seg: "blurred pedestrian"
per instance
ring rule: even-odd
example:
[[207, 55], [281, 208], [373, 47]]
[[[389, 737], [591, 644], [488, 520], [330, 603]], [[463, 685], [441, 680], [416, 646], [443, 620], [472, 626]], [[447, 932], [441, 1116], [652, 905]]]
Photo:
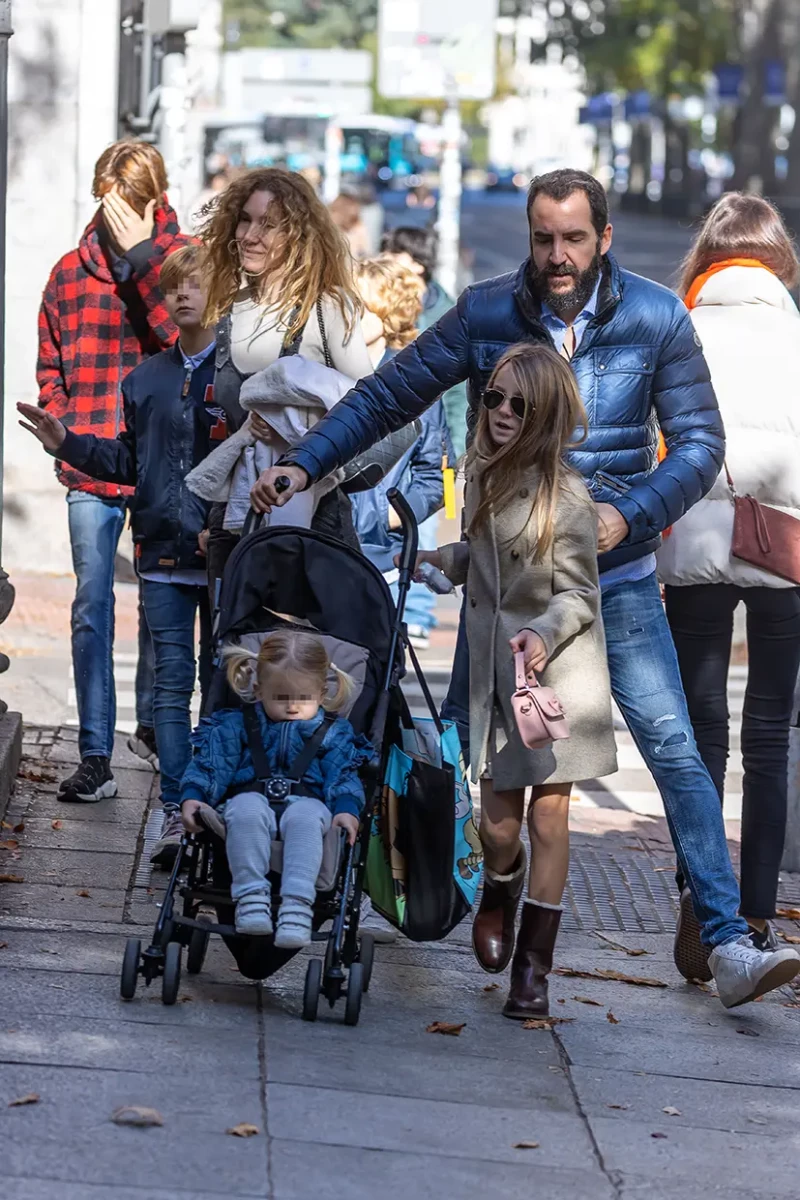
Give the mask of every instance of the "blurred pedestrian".
[[[753, 930], [753, 941], [764, 949], [778, 945], [772, 927], [786, 824], [789, 728], [800, 661], [800, 589], [794, 583], [731, 554], [734, 514], [732, 483], [737, 493], [800, 518], [800, 314], [788, 290], [797, 285], [799, 270], [793, 243], [776, 208], [759, 196], [728, 193], [712, 208], [683, 266], [681, 289], [706, 356], [726, 432], [726, 464], [708, 495], [676, 523], [658, 554], [659, 575], [664, 585], [667, 616], [675, 643], [697, 746], [723, 802], [729, 746], [727, 680], [732, 644], [734, 611], [741, 602], [747, 610], [748, 679], [740, 733], [743, 765], [741, 872], [741, 911]], [[691, 920], [691, 895], [684, 887], [681, 903]]]
[[384, 230], [385, 216], [384, 209], [379, 200], [375, 185], [369, 180], [362, 180], [358, 186], [357, 192], [360, 204], [360, 220], [366, 232], [367, 256], [373, 256], [378, 254], [381, 248], [381, 238]]
[[[614, 773], [616, 762], [609, 679], [600, 609], [596, 512], [584, 482], [562, 460], [565, 451], [586, 428], [586, 417], [575, 380], [563, 358], [544, 345], [524, 343], [506, 350], [490, 377], [466, 469], [465, 520], [468, 539], [417, 556], [441, 569], [456, 584], [466, 585], [470, 598], [467, 620], [470, 661], [469, 706], [473, 780], [481, 789], [480, 837], [484, 852], [485, 880], [481, 903], [473, 924], [473, 948], [480, 965], [494, 974], [504, 970], [513, 956], [510, 991], [503, 1014], [514, 1019], [548, 1016], [548, 976], [551, 971], [569, 865], [569, 802], [573, 782]], [[513, 655], [523, 654], [526, 677], [554, 690], [569, 717], [569, 737], [538, 751], [526, 749], [517, 727], [510, 697], [522, 686]], [[532, 851], [530, 873], [521, 834], [527, 787], [531, 787], [528, 821]], [[515, 911], [522, 891], [527, 893], [515, 950]]]
[[[438, 247], [438, 237], [433, 229], [408, 226], [399, 226], [385, 233], [381, 242], [381, 250], [394, 256], [421, 277], [425, 285], [422, 310], [417, 327], [422, 331], [431, 327], [452, 308], [455, 302], [435, 277]], [[442, 400], [452, 444], [457, 458], [461, 458], [465, 452], [467, 427], [466, 419], [468, 404], [466, 383], [462, 382], [443, 393]]]
[[192, 494], [184, 484], [185, 472], [197, 464], [225, 434], [225, 422], [213, 401], [214, 333], [201, 323], [206, 300], [201, 277], [201, 248], [191, 244], [166, 257], [159, 277], [165, 307], [181, 334], [177, 344], [137, 366], [122, 384], [123, 426], [116, 438], [73, 432], [52, 414], [23, 404], [19, 409], [47, 450], [93, 478], [135, 488], [132, 504], [132, 528], [142, 595], [155, 653], [154, 721], [161, 773], [161, 797], [166, 820], [150, 861], [171, 868], [183, 832], [179, 816], [180, 781], [190, 759], [191, 701], [196, 677], [195, 620], [200, 617], [200, 680], [204, 691], [210, 675], [210, 628], [204, 559], [199, 539], [207, 524], [207, 505]]
[[366, 257], [370, 252], [370, 241], [368, 231], [361, 218], [361, 204], [357, 195], [342, 193], [329, 204], [329, 212], [334, 223], [344, 236], [346, 240], [353, 258], [357, 260]]
[[[151, 144], [125, 140], [106, 148], [96, 163], [92, 193], [101, 204], [80, 239], [78, 247], [61, 258], [51, 272], [39, 311], [38, 403], [76, 434], [92, 433], [100, 437], [116, 437], [121, 431], [120, 385], [128, 373], [145, 358], [174, 343], [177, 333], [159, 290], [159, 271], [166, 255], [187, 242], [166, 199], [167, 178], [163, 158]], [[60, 800], [92, 802], [116, 795], [117, 789], [110, 767], [116, 718], [113, 654], [114, 624], [114, 562], [131, 488], [97, 481], [57, 461], [58, 478], [66, 486], [70, 537], [77, 588], [72, 610], [72, 652], [79, 721], [80, 767], [60, 784]], [[151, 643], [147, 629], [140, 627], [139, 664], [136, 686], [138, 727], [131, 746], [145, 757], [155, 754], [152, 711], [144, 711], [145, 697], [152, 695]]]
[[[421, 415], [422, 433], [377, 487], [351, 496], [355, 528], [365, 555], [384, 573], [394, 573], [394, 558], [401, 546], [400, 519], [388, 502], [388, 492], [396, 487], [409, 502], [419, 526], [421, 550], [436, 546], [437, 516], [444, 501], [443, 460], [452, 455], [441, 401], [437, 401]], [[374, 368], [385, 364], [416, 338], [424, 293], [424, 285], [419, 274], [390, 255], [383, 255], [357, 264], [355, 280], [365, 307], [362, 326]], [[433, 624], [434, 594], [422, 584], [414, 583], [408, 594], [405, 617], [409, 637], [417, 649], [426, 649]], [[393, 595], [397, 593], [397, 584], [392, 583]]]
[[[208, 296], [206, 323], [217, 326], [215, 400], [226, 412], [229, 431], [237, 430], [248, 416], [237, 401], [243, 381], [287, 355], [297, 354], [327, 365], [356, 380], [373, 371], [359, 322], [361, 303], [352, 283], [352, 261], [346, 244], [321, 200], [304, 177], [281, 168], [261, 168], [249, 171], [233, 181], [221, 197], [202, 233], [207, 248]], [[336, 487], [319, 502], [311, 527], [357, 545], [349, 500]], [[211, 510], [208, 555], [209, 578], [212, 594], [238, 536], [224, 529], [225, 504], [215, 504]], [[257, 430], [268, 440], [269, 428], [262, 424]]]
[[[568, 168], [534, 178], [527, 197], [532, 253], [516, 273], [474, 284], [435, 326], [376, 375], [360, 384], [271, 471], [264, 473], [251, 494], [255, 507], [271, 508], [423, 411], [444, 390], [468, 378], [473, 427], [488, 378], [506, 347], [520, 341], [540, 341], [558, 350], [571, 364], [589, 416], [589, 436], [569, 452], [569, 463], [584, 476], [596, 505], [602, 609], [613, 695], [659, 788], [679, 861], [701, 923], [703, 944], [698, 941], [697, 925], [680, 918], [675, 943], [675, 965], [685, 974], [711, 949], [708, 966], [726, 1008], [745, 1003], [787, 982], [800, 971], [800, 955], [789, 949], [765, 953], [751, 941], [748, 923], [739, 915], [739, 891], [729, 857], [717, 791], [697, 750], [673, 644], [661, 601], [654, 560], [661, 533], [710, 490], [725, 456], [723, 428], [700, 343], [682, 301], [663, 288], [622, 269], [610, 252], [613, 233], [605, 191], [593, 176]], [[463, 697], [468, 694], [469, 650], [462, 620], [448, 701], [442, 712], [458, 721], [471, 752]], [[657, 466], [657, 427], [664, 433], [668, 457]], [[289, 488], [279, 495], [273, 483], [279, 475], [289, 479]], [[512, 912], [517, 902], [510, 890], [506, 900]], [[478, 601], [468, 593], [464, 602], [473, 607]]]

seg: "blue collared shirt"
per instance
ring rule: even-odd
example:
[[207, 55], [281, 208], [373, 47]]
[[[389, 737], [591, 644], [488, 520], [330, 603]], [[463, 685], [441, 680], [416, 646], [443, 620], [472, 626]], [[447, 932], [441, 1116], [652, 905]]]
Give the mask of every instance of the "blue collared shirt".
[[178, 345], [182, 358], [185, 370], [195, 370], [216, 348], [216, 342], [212, 340], [210, 344], [197, 354], [192, 356], [187, 356], [184, 351], [179, 340]]
[[[546, 302], [542, 302], [541, 313], [541, 319], [553, 339], [557, 352], [561, 352], [568, 327], [561, 317], [556, 314]], [[596, 314], [601, 278], [599, 277], [593, 292], [586, 304], [572, 323], [575, 333], [575, 347], [579, 346], [588, 324]]]

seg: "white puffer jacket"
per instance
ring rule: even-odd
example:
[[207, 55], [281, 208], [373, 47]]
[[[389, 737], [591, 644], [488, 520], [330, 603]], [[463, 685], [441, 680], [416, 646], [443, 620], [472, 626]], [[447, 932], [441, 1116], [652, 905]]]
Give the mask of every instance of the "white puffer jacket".
[[[767, 269], [731, 266], [710, 277], [701, 290], [691, 315], [704, 350], [724, 422], [727, 442], [726, 460], [738, 494], [751, 494], [759, 501], [800, 517], [800, 313], [784, 285]], [[742, 586], [789, 587], [793, 584], [732, 557], [730, 553], [734, 514], [733, 503], [723, 470], [709, 494], [678, 521], [658, 552], [658, 574], [662, 583], [681, 586], [708, 583], [730, 583]]]

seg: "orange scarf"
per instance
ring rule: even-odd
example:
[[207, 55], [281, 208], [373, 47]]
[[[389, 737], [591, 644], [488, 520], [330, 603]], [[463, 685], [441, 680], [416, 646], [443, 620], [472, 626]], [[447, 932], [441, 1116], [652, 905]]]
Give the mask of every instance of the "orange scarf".
[[716, 274], [730, 267], [760, 268], [769, 271], [774, 274], [769, 267], [757, 259], [745, 258], [732, 258], [715, 263], [706, 271], [698, 276], [692, 283], [684, 299], [684, 303], [690, 311], [696, 307], [699, 295], [706, 282]]

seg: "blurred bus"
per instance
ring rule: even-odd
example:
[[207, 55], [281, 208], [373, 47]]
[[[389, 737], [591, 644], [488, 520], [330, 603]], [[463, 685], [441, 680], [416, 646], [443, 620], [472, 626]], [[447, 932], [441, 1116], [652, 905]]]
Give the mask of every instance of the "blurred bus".
[[377, 114], [362, 117], [343, 119], [337, 122], [342, 132], [343, 144], [341, 159], [341, 174], [360, 180], [367, 180], [380, 188], [407, 186], [409, 180], [418, 174], [420, 163], [420, 148], [414, 120]]

